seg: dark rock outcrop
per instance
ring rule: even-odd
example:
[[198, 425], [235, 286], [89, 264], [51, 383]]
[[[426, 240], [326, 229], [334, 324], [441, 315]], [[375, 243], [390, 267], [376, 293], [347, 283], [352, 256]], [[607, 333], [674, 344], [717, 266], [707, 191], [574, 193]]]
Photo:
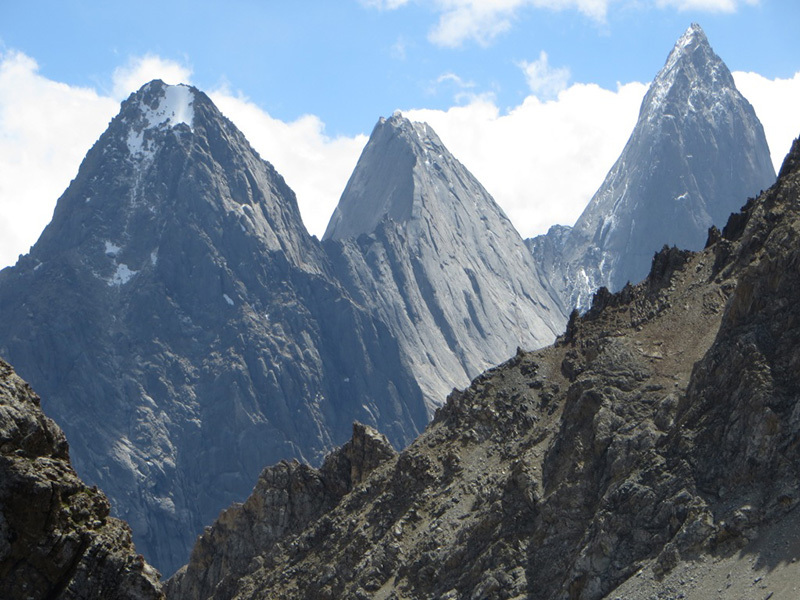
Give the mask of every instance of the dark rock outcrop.
[[158, 574], [133, 548], [130, 530], [126, 524], [109, 516], [110, 507], [107, 498], [96, 488], [85, 485], [71, 468], [67, 442], [62, 432], [41, 410], [39, 397], [13, 371], [9, 365], [0, 360], [0, 597], [10, 599], [44, 599], [104, 600], [110, 598], [137, 600], [162, 599]]
[[[798, 140], [777, 184], [730, 218], [726, 233], [700, 253], [665, 248], [653, 259], [648, 279], [614, 294], [602, 289], [586, 315], [572, 314], [567, 333], [552, 346], [532, 353], [521, 351], [508, 362], [479, 376], [465, 391], [454, 391], [425, 432], [405, 451], [375, 471], [316, 520], [290, 527], [257, 558], [226, 598], [509, 598], [576, 599], [701, 597], [717, 560], [732, 565], [728, 581], [748, 580], [758, 597], [796, 598], [798, 545], [787, 538], [785, 548], [762, 546], [758, 557], [743, 558], [763, 531], [774, 534], [796, 522], [800, 503], [800, 392], [796, 375], [800, 356], [800, 182]], [[764, 559], [773, 578], [788, 572], [788, 585], [770, 592], [752, 572]], [[720, 585], [715, 598], [742, 598], [742, 588]], [[692, 577], [671, 579], [673, 572], [693, 572]]]

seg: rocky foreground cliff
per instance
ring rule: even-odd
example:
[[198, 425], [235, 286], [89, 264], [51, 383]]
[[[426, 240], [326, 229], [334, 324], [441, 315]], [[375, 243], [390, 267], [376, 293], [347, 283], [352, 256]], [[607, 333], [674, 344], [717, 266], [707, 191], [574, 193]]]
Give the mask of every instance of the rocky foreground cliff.
[[159, 575], [134, 549], [128, 524], [110, 517], [108, 499], [96, 488], [87, 486], [77, 477], [70, 463], [67, 442], [62, 431], [41, 411], [39, 398], [23, 380], [18, 377], [7, 363], [0, 361], [0, 597], [5, 599], [90, 600], [122, 599], [133, 600], [156, 600], [164, 597], [160, 590]]
[[[571, 598], [797, 598], [800, 575], [796, 529], [800, 496], [800, 389], [800, 139], [783, 166], [777, 184], [732, 216], [722, 232], [712, 228], [706, 249], [696, 253], [666, 248], [655, 256], [648, 279], [613, 295], [601, 288], [585, 316], [572, 315], [567, 331], [553, 346], [531, 353], [520, 351], [513, 359], [475, 379], [466, 390], [453, 392], [422, 436], [400, 455], [385, 454], [367, 477], [351, 479], [352, 489], [338, 499], [325, 487], [326, 473], [287, 463], [265, 470], [245, 507], [233, 508], [203, 534], [186, 569], [170, 585], [169, 598]], [[227, 559], [238, 568], [236, 580], [209, 578], [209, 565], [223, 565]], [[277, 509], [263, 521], [251, 522], [244, 516], [269, 503]], [[317, 498], [313, 510], [297, 511], [296, 498]]]

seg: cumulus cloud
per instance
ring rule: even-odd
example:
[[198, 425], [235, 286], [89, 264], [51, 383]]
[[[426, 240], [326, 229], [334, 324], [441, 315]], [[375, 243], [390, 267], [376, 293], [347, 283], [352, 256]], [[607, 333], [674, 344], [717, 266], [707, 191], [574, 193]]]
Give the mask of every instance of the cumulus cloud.
[[[575, 10], [596, 21], [605, 22], [609, 4], [615, 0], [433, 0], [423, 3], [439, 14], [439, 21], [429, 34], [429, 40], [434, 44], [447, 47], [457, 47], [468, 41], [474, 41], [481, 45], [488, 45], [499, 35], [510, 29], [520, 10], [527, 8], [540, 8], [558, 11], [563, 10]], [[385, 10], [393, 10], [409, 4], [412, 0], [360, 0], [363, 6]]]
[[424, 109], [403, 111], [408, 118], [428, 122], [455, 156], [478, 178], [499, 203], [524, 237], [542, 233], [555, 223], [573, 224], [619, 155], [632, 130], [647, 86], [640, 83], [629, 83], [609, 91], [593, 84], [575, 84], [564, 90], [554, 100], [544, 101], [530, 95], [520, 106], [503, 115], [493, 101], [484, 98], [446, 111]]
[[753, 72], [734, 72], [733, 76], [737, 87], [753, 106], [764, 128], [774, 165], [777, 172], [790, 148], [793, 140], [800, 135], [800, 113], [797, 109], [800, 104], [800, 71], [788, 79], [769, 79]]
[[523, 61], [520, 65], [526, 77], [530, 90], [538, 97], [544, 99], [555, 97], [562, 91], [566, 89], [571, 75], [569, 68], [564, 67], [554, 68], [549, 65], [548, 55], [545, 51], [541, 51], [538, 59], [531, 62]]
[[680, 11], [699, 10], [711, 12], [718, 12], [729, 13], [736, 12], [742, 5], [758, 5], [761, 0], [657, 0], [656, 3], [659, 8], [675, 8]]
[[[609, 8], [615, 4], [637, 5], [636, 1], [624, 3], [620, 0], [429, 0], [423, 3], [439, 14], [438, 22], [429, 33], [428, 40], [437, 45], [447, 47], [458, 47], [469, 41], [485, 46], [491, 44], [497, 37], [511, 28], [521, 12], [526, 9], [542, 9], [554, 11], [573, 10], [598, 23], [606, 23]], [[712, 12], [735, 12], [743, 5], [758, 5], [761, 0], [647, 0], [641, 5], [652, 5], [664, 9], [676, 9], [680, 11], [697, 10]], [[363, 6], [388, 10], [396, 9], [408, 4], [413, 0], [360, 0]]]
[[428, 36], [432, 43], [447, 47], [457, 47], [470, 39], [482, 45], [488, 45], [499, 35], [510, 29], [519, 12], [526, 8], [537, 8], [557, 11], [564, 10], [575, 10], [600, 23], [605, 21], [610, 0], [436, 0], [434, 4], [441, 14], [438, 22]]

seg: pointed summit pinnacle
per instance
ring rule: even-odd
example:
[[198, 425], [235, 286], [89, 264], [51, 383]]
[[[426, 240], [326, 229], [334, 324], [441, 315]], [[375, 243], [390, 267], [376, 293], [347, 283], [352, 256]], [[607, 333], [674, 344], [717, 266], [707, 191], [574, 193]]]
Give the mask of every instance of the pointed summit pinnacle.
[[675, 68], [681, 61], [685, 57], [692, 56], [699, 51], [707, 57], [712, 56], [719, 60], [710, 48], [709, 42], [702, 28], [696, 23], [692, 23], [684, 33], [678, 40], [670, 53], [664, 67], [659, 75], [663, 75]]
[[665, 115], [669, 118], [709, 109], [723, 100], [739, 96], [731, 73], [720, 57], [713, 51], [703, 30], [698, 24], [693, 23], [678, 40], [669, 55], [664, 66], [656, 76], [643, 101], [640, 116], [649, 121], [662, 119]]
[[690, 52], [700, 46], [709, 44], [708, 40], [703, 30], [700, 25], [696, 23], [692, 23], [677, 41], [667, 60], [667, 65], [673, 59]]
[[[381, 117], [375, 127], [322, 239], [341, 239], [371, 233], [385, 218], [400, 224], [422, 217], [421, 205], [424, 199], [444, 198], [451, 195], [451, 172], [464, 169], [452, 156], [432, 129], [425, 123], [410, 121], [397, 111], [388, 119]], [[437, 186], [437, 193], [421, 193], [426, 186]]]

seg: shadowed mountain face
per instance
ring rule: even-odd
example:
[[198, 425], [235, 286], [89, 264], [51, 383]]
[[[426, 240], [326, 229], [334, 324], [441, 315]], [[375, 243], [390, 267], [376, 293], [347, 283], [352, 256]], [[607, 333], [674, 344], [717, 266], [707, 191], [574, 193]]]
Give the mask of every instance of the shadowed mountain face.
[[411, 441], [428, 420], [419, 386], [400, 360], [399, 348], [388, 329], [350, 299], [329, 274], [325, 253], [303, 227], [293, 193], [270, 165], [259, 158], [240, 133], [199, 90], [154, 81], [129, 98], [84, 161], [77, 176], [59, 201], [52, 221], [28, 256], [0, 274], [0, 351], [44, 397], [47, 411], [63, 426], [72, 446], [76, 471], [108, 494], [118, 514], [131, 523], [138, 548], [166, 574], [184, 562], [197, 533], [227, 504], [246, 495], [264, 464], [292, 457], [318, 463], [326, 452], [347, 439], [354, 419], [379, 428], [400, 448]]
[[713, 224], [721, 226], [729, 214], [740, 207], [742, 199], [772, 185], [775, 176], [763, 129], [750, 103], [737, 91], [732, 76], [722, 60], [713, 52], [702, 29], [694, 23], [680, 38], [644, 98], [636, 126], [621, 155], [575, 225], [566, 236], [560, 228], [547, 235], [529, 241], [535, 255], [569, 307], [587, 308], [593, 292], [603, 285], [616, 292], [628, 282], [636, 283], [646, 276], [653, 254], [664, 244], [697, 250], [705, 243], [707, 229]]
[[[584, 317], [573, 312], [565, 334], [553, 346], [530, 353], [520, 350], [514, 358], [476, 378], [466, 390], [453, 392], [424, 433], [400, 455], [379, 451], [381, 445], [357, 429], [350, 444], [330, 457], [330, 465], [349, 465], [350, 473], [367, 474], [342, 480], [332, 475], [330, 466], [308, 471], [286, 464], [265, 470], [248, 502], [227, 512], [200, 538], [188, 567], [168, 585], [169, 598], [471, 598], [613, 599], [685, 598], [734, 600], [746, 596], [791, 600], [797, 597], [799, 544], [794, 534], [800, 514], [800, 385], [796, 376], [800, 348], [800, 142], [798, 138], [776, 184], [731, 217], [723, 231], [712, 230], [708, 247], [698, 253], [666, 247], [654, 257], [648, 278], [615, 294], [600, 290]], [[220, 564], [235, 564], [235, 578], [214, 579]], [[342, 496], [333, 496], [321, 482], [334, 482]], [[255, 517], [266, 505], [277, 509], [261, 520]], [[278, 526], [271, 526], [276, 514], [287, 516]]]
[[513, 355], [517, 347], [532, 349], [550, 343], [566, 324], [566, 312], [543, 280], [541, 272], [508, 218], [471, 173], [452, 156], [432, 129], [424, 123], [414, 123], [397, 114], [377, 124], [325, 232], [324, 245], [333, 262], [339, 279], [357, 301], [369, 307], [393, 332], [431, 407], [439, 406], [452, 387], [461, 387], [481, 371]]

